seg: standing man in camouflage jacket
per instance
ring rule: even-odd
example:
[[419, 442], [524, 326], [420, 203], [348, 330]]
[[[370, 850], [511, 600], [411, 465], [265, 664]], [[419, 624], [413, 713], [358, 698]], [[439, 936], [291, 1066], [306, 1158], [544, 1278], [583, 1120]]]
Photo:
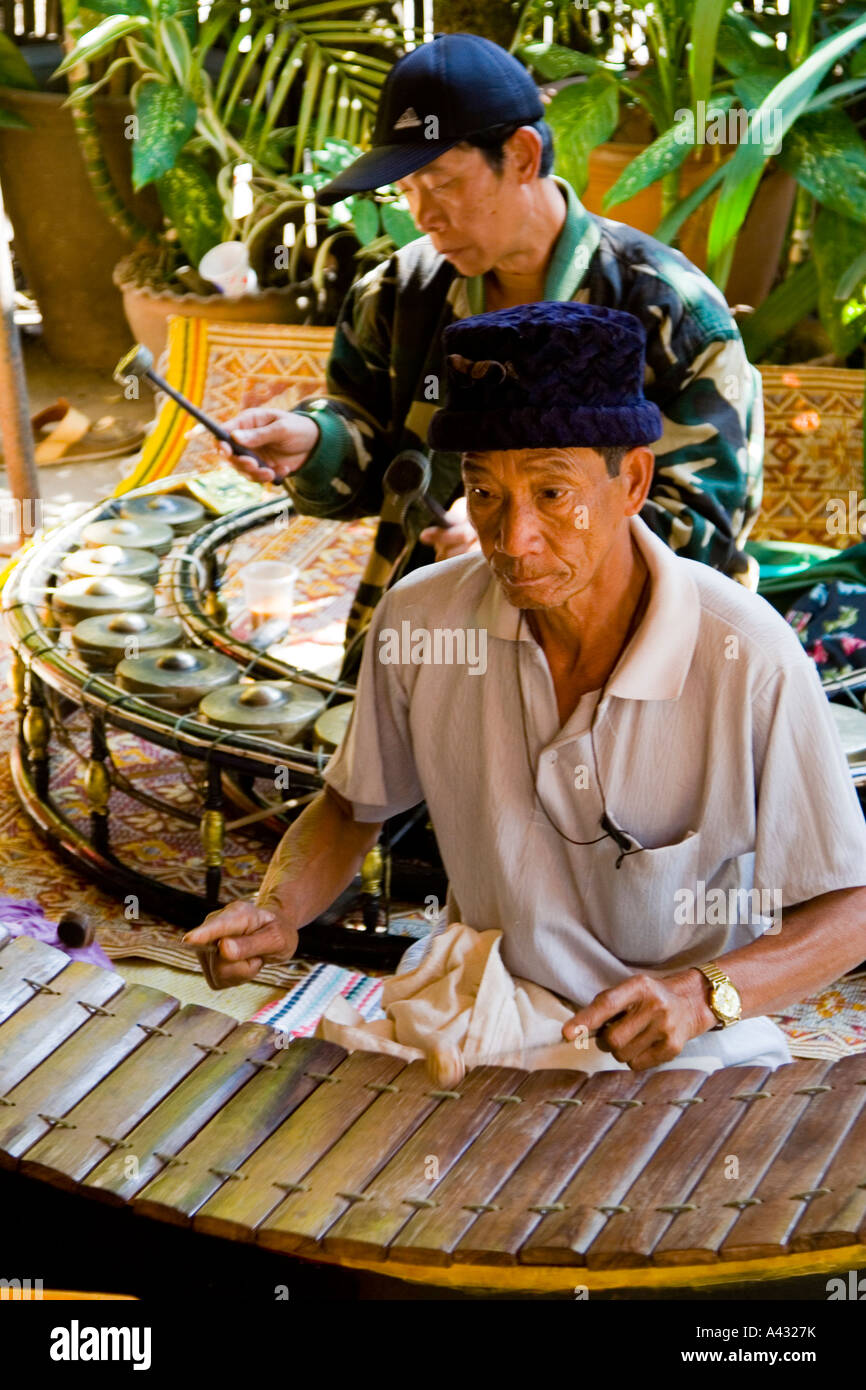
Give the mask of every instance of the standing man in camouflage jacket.
[[[423, 448], [445, 376], [441, 332], [454, 320], [537, 300], [574, 300], [628, 311], [640, 319], [647, 334], [645, 391], [664, 417], [652, 488], [641, 516], [676, 552], [734, 575], [746, 568], [740, 548], [760, 504], [763, 422], [760, 377], [749, 363], [729, 308], [717, 288], [679, 253], [625, 225], [588, 213], [566, 181], [551, 176], [552, 144], [537, 87], [521, 64], [498, 46], [478, 36], [455, 33], [420, 46], [397, 63], [384, 85], [372, 148], [317, 195], [322, 204], [393, 182], [404, 192], [421, 236], [358, 280], [343, 305], [328, 366], [326, 396], [304, 400], [292, 413], [263, 407], [244, 411], [230, 424], [235, 436], [269, 462], [267, 471], [246, 458], [238, 466], [257, 480], [285, 479], [299, 512], [313, 516], [351, 519], [380, 512], [383, 476], [389, 462], [402, 448]], [[466, 517], [457, 454], [433, 452], [431, 494], [449, 509], [452, 528], [429, 527], [429, 513], [415, 519], [426, 528], [407, 568], [467, 551], [478, 543]]]

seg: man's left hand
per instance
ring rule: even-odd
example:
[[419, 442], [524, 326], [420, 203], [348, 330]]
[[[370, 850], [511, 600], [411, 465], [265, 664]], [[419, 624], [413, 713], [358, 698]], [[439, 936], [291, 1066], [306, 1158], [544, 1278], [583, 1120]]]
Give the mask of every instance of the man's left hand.
[[603, 991], [563, 1025], [563, 1037], [572, 1041], [581, 1027], [596, 1035], [597, 1046], [636, 1071], [643, 1071], [670, 1061], [679, 1054], [687, 1042], [714, 1027], [717, 1021], [709, 1008], [704, 978], [696, 969], [664, 978], [637, 975], [610, 989]]

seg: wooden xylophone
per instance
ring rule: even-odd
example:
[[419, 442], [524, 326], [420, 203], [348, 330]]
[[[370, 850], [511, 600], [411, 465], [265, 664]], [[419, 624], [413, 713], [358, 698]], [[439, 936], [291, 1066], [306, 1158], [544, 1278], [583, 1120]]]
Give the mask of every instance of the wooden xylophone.
[[432, 1285], [541, 1292], [573, 1288], [697, 1287], [852, 1269], [864, 1263], [866, 1231], [866, 1053], [839, 1061], [801, 1061], [780, 1069], [582, 1073], [479, 1066], [452, 1092], [435, 1088], [423, 1065], [307, 1039], [286, 1044], [278, 1031], [177, 1000], [22, 936], [0, 950], [0, 1166], [161, 1220], [284, 1252]]

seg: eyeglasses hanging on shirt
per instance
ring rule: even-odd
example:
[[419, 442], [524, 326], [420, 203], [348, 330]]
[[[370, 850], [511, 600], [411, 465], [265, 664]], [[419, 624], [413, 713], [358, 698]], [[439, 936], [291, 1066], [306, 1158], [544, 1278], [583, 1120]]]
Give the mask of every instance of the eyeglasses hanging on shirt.
[[[607, 838], [612, 839], [620, 852], [616, 860], [615, 869], [620, 868], [624, 858], [643, 851], [643, 847], [616, 824], [607, 809], [605, 794], [594, 743], [594, 728], [598, 711], [603, 700], [607, 684], [601, 689], [590, 727], [590, 741], [595, 775], [602, 801], [602, 815], [599, 822], [603, 834], [591, 840], [581, 841], [568, 836], [556, 823], [549, 812], [539, 791], [534, 773], [529, 743], [519, 657], [519, 640], [525, 613], [521, 609], [515, 646], [516, 676], [520, 703], [522, 728], [528, 768], [533, 781], [536, 798], [545, 818], [557, 834], [568, 843], [578, 846], [586, 846], [600, 843]], [[647, 574], [629, 629], [624, 640], [620, 653], [626, 648], [639, 623], [649, 583], [649, 575]]]

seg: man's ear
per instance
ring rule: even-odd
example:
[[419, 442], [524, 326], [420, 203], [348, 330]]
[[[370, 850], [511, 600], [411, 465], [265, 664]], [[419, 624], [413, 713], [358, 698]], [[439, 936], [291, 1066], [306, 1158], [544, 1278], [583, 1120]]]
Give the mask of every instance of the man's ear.
[[543, 147], [541, 138], [537, 131], [528, 126], [522, 126], [504, 144], [504, 148], [509, 164], [521, 183], [528, 182], [538, 177]]
[[637, 515], [641, 510], [648, 496], [653, 479], [655, 462], [653, 451], [647, 446], [637, 446], [626, 453], [621, 462], [619, 475], [622, 481], [626, 497], [625, 510], [626, 515]]

